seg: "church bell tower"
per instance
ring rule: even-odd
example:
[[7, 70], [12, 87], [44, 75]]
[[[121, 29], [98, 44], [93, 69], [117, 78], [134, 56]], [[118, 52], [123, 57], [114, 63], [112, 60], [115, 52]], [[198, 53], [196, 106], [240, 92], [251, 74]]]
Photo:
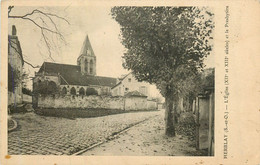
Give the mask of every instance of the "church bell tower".
[[88, 34], [85, 39], [82, 47], [81, 50], [80, 54], [77, 60], [77, 65], [79, 65], [81, 70], [81, 73], [85, 75], [90, 75], [95, 76], [96, 74], [96, 57], [93, 50], [89, 40]]

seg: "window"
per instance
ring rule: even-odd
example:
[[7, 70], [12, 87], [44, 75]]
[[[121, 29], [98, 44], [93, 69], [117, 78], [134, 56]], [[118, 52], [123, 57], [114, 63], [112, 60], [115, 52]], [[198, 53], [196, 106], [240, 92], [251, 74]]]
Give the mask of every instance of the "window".
[[91, 60], [90, 63], [90, 74], [93, 74], [93, 69], [94, 65], [93, 67], [94, 63], [93, 65], [93, 60]]
[[88, 72], [88, 61], [89, 60], [85, 59], [85, 68], [84, 69], [87, 74]]
[[129, 89], [130, 88], [125, 88], [126, 93]]
[[131, 82], [131, 78], [128, 78], [128, 82]]

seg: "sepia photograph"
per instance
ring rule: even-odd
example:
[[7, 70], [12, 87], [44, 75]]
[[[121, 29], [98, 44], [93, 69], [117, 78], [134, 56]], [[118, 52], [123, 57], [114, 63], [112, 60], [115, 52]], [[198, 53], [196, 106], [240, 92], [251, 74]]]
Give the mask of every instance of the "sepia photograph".
[[215, 55], [214, 51], [215, 27], [215, 15], [213, 7], [205, 6], [80, 6], [67, 5], [69, 6], [8, 6], [8, 121], [7, 150], [9, 155], [38, 155], [93, 156], [205, 156], [215, 157]]

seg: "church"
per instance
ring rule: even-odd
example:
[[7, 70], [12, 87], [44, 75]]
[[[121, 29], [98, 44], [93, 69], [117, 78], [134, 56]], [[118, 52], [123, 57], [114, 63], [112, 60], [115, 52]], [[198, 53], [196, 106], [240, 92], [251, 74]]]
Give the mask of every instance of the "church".
[[[35, 77], [33, 79], [33, 89], [34, 93], [41, 93], [49, 94], [57, 88], [57, 93], [64, 95], [111, 95], [111, 87], [115, 86], [117, 82], [116, 78], [96, 76], [96, 65], [97, 59], [91, 46], [90, 41], [88, 36], [86, 36], [81, 50], [78, 58], [77, 59], [77, 65], [61, 64], [60, 63], [44, 62], [40, 68], [38, 72], [35, 73]], [[48, 88], [41, 90], [39, 88], [44, 82]]]

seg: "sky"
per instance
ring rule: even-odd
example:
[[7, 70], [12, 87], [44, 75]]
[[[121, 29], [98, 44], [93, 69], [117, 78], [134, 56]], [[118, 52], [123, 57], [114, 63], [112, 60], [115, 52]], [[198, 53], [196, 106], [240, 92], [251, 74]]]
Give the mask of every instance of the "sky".
[[[68, 7], [46, 8], [40, 8], [38, 9], [45, 11], [54, 13], [67, 19], [70, 23], [70, 25], [63, 21], [60, 21], [58, 25], [68, 45], [60, 44], [61, 48], [56, 52], [52, 52], [52, 56], [56, 62], [76, 65], [77, 58], [79, 55], [84, 39], [88, 35], [95, 54], [97, 58], [97, 75], [104, 76], [116, 77], [129, 72], [122, 68], [121, 56], [123, 55], [124, 49], [119, 40], [119, 26], [112, 18], [109, 14], [110, 12], [110, 8], [98, 7], [94, 8], [80, 7]], [[41, 31], [33, 24], [27, 20], [9, 19], [9, 29], [11, 29], [11, 25], [16, 25], [17, 30], [17, 34], [19, 38], [23, 52], [25, 60], [30, 62], [35, 65], [41, 65], [45, 61], [53, 62], [48, 57], [48, 52], [46, 51], [46, 47], [41, 39]], [[11, 15], [22, 15], [27, 13], [38, 7], [14, 7]]]
[[[43, 11], [56, 14], [67, 19], [70, 24], [67, 24], [66, 22], [59, 19], [54, 19], [57, 26], [65, 38], [66, 44], [58, 44], [53, 53], [52, 51], [52, 58], [58, 63], [72, 64], [77, 65], [77, 58], [79, 55], [84, 39], [88, 35], [93, 49], [97, 59], [97, 65], [96, 67], [98, 76], [118, 77], [129, 72], [122, 67], [122, 56], [125, 50], [119, 39], [120, 29], [119, 24], [110, 16], [110, 6], [101, 7], [94, 6], [88, 7], [84, 6], [78, 7], [73, 6], [57, 7], [25, 7], [17, 6], [12, 9], [10, 15], [23, 15], [29, 13], [35, 9], [39, 9]], [[17, 31], [17, 35], [19, 39], [23, 53], [24, 59], [32, 64], [41, 66], [44, 61], [52, 62], [48, 55], [48, 52], [42, 38], [40, 29], [35, 26], [34, 24], [27, 20], [17, 19], [9, 19], [8, 26], [10, 35], [11, 31], [11, 26], [15, 24]], [[32, 77], [34, 76], [34, 72], [39, 69], [34, 69], [25, 64], [23, 69]], [[214, 56], [210, 56], [206, 61], [207, 67], [214, 67]], [[32, 17], [36, 20], [39, 21], [39, 17]]]

